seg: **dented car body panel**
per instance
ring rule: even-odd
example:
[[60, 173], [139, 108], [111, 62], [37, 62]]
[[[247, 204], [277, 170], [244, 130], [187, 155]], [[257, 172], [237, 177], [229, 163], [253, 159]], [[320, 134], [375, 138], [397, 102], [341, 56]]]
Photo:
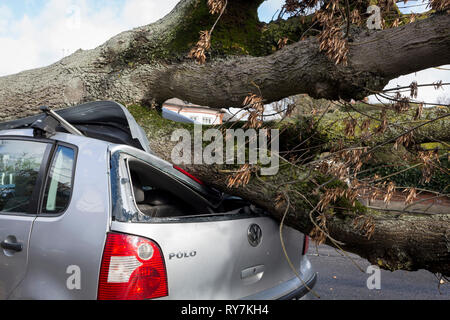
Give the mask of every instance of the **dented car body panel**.
[[[316, 276], [306, 256], [302, 254], [304, 234], [284, 226], [283, 234], [287, 252], [282, 251], [279, 232], [279, 223], [263, 211], [240, 199], [218, 200], [216, 194], [203, 185], [191, 180], [174, 168], [172, 164], [144, 151], [128, 145], [120, 145], [92, 138], [57, 132], [48, 138], [36, 138], [34, 129], [15, 128], [0, 131], [0, 139], [10, 145], [18, 141], [28, 141], [47, 144], [50, 151], [36, 170], [35, 191], [25, 212], [7, 212], [10, 207], [5, 199], [5, 211], [0, 210], [0, 243], [12, 238], [14, 243], [5, 242], [0, 251], [0, 293], [0, 299], [98, 299], [99, 276], [108, 233], [117, 233], [138, 236], [154, 241], [161, 250], [167, 274], [168, 295], [161, 299], [276, 299], [301, 297], [308, 293], [304, 285], [314, 286]], [[54, 176], [71, 188], [52, 196]], [[71, 179], [55, 173], [58, 165], [67, 172], [71, 171]], [[0, 144], [0, 163], [12, 162], [11, 157], [3, 155]], [[291, 269], [286, 259], [286, 253], [291, 259], [301, 279]], [[15, 185], [9, 181], [0, 181], [9, 190]], [[71, 165], [65, 165], [59, 160], [70, 157]], [[16, 180], [23, 176], [16, 173]], [[18, 265], [22, 268], [11, 269]]]

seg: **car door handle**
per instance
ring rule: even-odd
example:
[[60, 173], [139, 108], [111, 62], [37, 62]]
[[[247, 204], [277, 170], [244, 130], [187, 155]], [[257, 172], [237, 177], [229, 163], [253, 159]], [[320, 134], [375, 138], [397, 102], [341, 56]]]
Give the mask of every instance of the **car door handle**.
[[7, 242], [5, 239], [0, 245], [2, 249], [11, 251], [20, 252], [23, 250], [23, 245], [20, 243], [15, 243]]

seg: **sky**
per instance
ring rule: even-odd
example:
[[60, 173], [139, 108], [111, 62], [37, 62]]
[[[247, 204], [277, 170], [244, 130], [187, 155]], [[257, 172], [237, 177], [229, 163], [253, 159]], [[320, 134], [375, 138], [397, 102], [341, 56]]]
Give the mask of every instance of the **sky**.
[[[154, 22], [163, 17], [175, 6], [179, 0], [7, 0], [0, 0], [0, 76], [7, 75], [34, 68], [45, 66], [53, 63], [81, 48], [85, 50], [94, 48], [120, 32]], [[419, 83], [428, 83], [440, 80], [444, 82], [450, 82], [450, 71], [433, 69], [429, 69], [410, 75], [404, 76], [390, 82], [388, 88], [408, 85], [415, 80]], [[259, 9], [260, 20], [268, 22], [281, 7], [284, 0], [266, 0]], [[433, 88], [419, 89], [419, 98], [428, 102], [435, 102], [440, 98], [450, 96], [449, 86], [436, 92]], [[425, 5], [419, 6], [421, 2], [409, 0], [402, 12], [420, 12], [424, 10]]]

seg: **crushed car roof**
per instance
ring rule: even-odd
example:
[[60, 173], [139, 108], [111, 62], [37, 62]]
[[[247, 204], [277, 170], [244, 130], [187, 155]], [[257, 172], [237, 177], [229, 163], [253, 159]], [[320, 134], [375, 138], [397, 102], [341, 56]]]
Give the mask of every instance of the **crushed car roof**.
[[[143, 129], [137, 123], [134, 118], [124, 106], [114, 101], [96, 101], [56, 111], [56, 113], [88, 137], [118, 144], [126, 144], [137, 148], [149, 153], [152, 153], [149, 146], [149, 142]], [[0, 131], [5, 130], [31, 128], [36, 121], [45, 119], [47, 115], [43, 113], [38, 115], [17, 120], [0, 123]], [[59, 132], [65, 132], [65, 130], [61, 125], [55, 129]]]

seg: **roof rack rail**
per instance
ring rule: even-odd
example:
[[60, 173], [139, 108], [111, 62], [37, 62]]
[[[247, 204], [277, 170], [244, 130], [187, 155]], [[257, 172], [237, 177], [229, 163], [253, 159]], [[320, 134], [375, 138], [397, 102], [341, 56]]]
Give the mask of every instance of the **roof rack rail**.
[[56, 131], [56, 127], [59, 123], [66, 131], [72, 134], [80, 136], [84, 136], [84, 134], [55, 112], [47, 106], [40, 106], [40, 110], [48, 116], [44, 120], [38, 119], [36, 122], [32, 124], [32, 128], [39, 129], [47, 133], [54, 134]]

